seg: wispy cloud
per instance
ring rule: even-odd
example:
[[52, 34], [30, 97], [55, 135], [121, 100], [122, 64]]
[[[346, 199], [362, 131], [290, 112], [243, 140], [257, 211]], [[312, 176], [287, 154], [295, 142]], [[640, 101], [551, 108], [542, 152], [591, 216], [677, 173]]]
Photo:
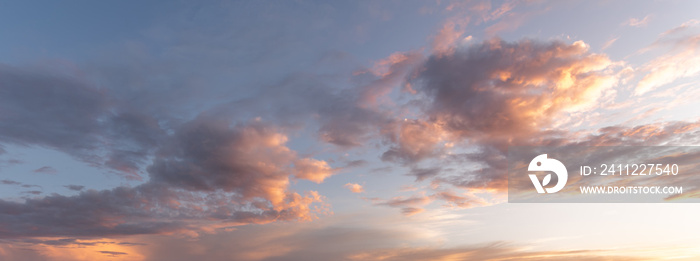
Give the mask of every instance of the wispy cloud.
[[58, 171], [52, 167], [48, 166], [46, 166], [33, 170], [34, 173], [39, 173], [52, 174], [56, 174]]
[[620, 37], [617, 37], [613, 38], [607, 41], [601, 46], [601, 50], [603, 50], [607, 49], [613, 45], [619, 38]]
[[627, 26], [638, 27], [644, 27], [648, 25], [652, 19], [653, 17], [653, 15], [648, 15], [640, 19], [636, 18], [631, 18], [623, 23], [623, 25]]
[[670, 50], [665, 54], [660, 56], [645, 64], [640, 71], [647, 73], [638, 83], [634, 90], [634, 95], [643, 95], [665, 85], [680, 79], [694, 76], [700, 74], [700, 35], [696, 30], [694, 34], [677, 36], [682, 31], [686, 31], [693, 29], [697, 29], [697, 21], [691, 20], [680, 26], [663, 33], [660, 38], [655, 41], [655, 43], [644, 49], [661, 48], [670, 46]]

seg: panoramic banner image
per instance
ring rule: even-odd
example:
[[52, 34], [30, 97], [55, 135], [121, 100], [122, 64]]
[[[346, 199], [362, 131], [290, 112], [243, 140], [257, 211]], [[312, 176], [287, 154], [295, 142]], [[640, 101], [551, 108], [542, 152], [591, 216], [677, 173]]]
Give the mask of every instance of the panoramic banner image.
[[202, 1], [70, 0], [0, 0], [0, 261], [493, 261], [582, 260], [587, 261], [700, 260], [700, 1], [682, 0], [555, 0], [206, 0]]

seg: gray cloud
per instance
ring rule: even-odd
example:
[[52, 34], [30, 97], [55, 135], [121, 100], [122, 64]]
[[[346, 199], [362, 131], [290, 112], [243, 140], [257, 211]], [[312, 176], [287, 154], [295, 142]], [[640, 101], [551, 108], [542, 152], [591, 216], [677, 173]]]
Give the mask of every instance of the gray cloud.
[[213, 191], [218, 189], [239, 194], [245, 199], [259, 197], [278, 203], [284, 198], [289, 176], [293, 175], [301, 179], [306, 179], [319, 182], [333, 174], [324, 162], [298, 157], [296, 153], [285, 146], [288, 137], [272, 126], [259, 122], [230, 127], [228, 121], [210, 118], [204, 115], [184, 125], [176, 132], [173, 140], [159, 151], [160, 155], [148, 169], [152, 182], [161, 183], [190, 190]]
[[4, 180], [0, 181], [0, 183], [7, 185], [21, 185], [22, 183], [16, 181], [10, 180]]
[[436, 176], [440, 173], [442, 169], [439, 167], [435, 167], [431, 168], [412, 168], [408, 174], [407, 175], [416, 177], [416, 181], [419, 182], [432, 177]]
[[80, 191], [84, 189], [85, 187], [86, 186], [76, 185], [65, 185], [64, 187], [68, 188], [70, 190], [76, 191]]
[[3, 87], [0, 96], [0, 110], [13, 113], [4, 114], [0, 126], [0, 141], [24, 145], [32, 145], [37, 144], [59, 148], [71, 148], [74, 154], [84, 158], [89, 158], [88, 151], [94, 149], [99, 140], [99, 127], [98, 119], [106, 112], [108, 100], [103, 90], [92, 88], [80, 81], [69, 77], [48, 72], [38, 72], [25, 70], [4, 65], [0, 65], [0, 83]]
[[431, 101], [427, 111], [429, 118], [439, 122], [448, 130], [464, 137], [481, 139], [490, 137], [511, 138], [525, 137], [547, 126], [555, 115], [564, 110], [586, 105], [595, 102], [589, 99], [600, 96], [608, 86], [601, 82], [612, 78], [601, 71], [611, 65], [605, 55], [589, 53], [584, 43], [580, 42], [569, 44], [557, 41], [543, 42], [528, 40], [510, 42], [494, 39], [473, 46], [458, 50], [452, 55], [432, 56], [425, 64], [417, 81], [416, 89], [426, 94]]
[[[192, 120], [175, 120], [161, 111], [149, 109], [147, 103], [136, 103], [128, 98], [138, 94], [119, 89], [110, 82], [105, 89], [97, 88], [86, 79], [42, 69], [0, 66], [0, 110], [10, 112], [0, 116], [0, 142], [25, 146], [40, 146], [59, 150], [97, 167], [103, 167], [129, 179], [142, 179], [144, 165], [152, 161], [146, 169], [150, 180], [137, 187], [119, 187], [104, 191], [84, 190], [84, 186], [70, 185], [65, 188], [81, 192], [75, 196], [51, 195], [22, 202], [0, 201], [0, 222], [14, 225], [1, 233], [7, 238], [46, 236], [73, 236], [94, 237], [116, 235], [151, 234], [194, 231], [199, 218], [203, 217], [223, 223], [264, 223], [279, 220], [306, 220], [315, 217], [308, 205], [322, 202], [322, 197], [314, 192], [300, 194], [287, 189], [291, 178], [320, 182], [336, 173], [326, 162], [299, 156], [285, 145], [287, 139], [283, 129], [268, 124], [251, 122], [230, 127], [233, 121], [231, 115], [205, 114]], [[26, 186], [19, 182], [5, 179], [4, 184]], [[42, 172], [51, 171], [49, 167], [36, 170]]]
[[0, 92], [0, 110], [10, 112], [3, 115], [0, 124], [0, 142], [28, 146], [44, 146], [62, 151], [95, 166], [110, 168], [134, 178], [138, 178], [138, 170], [150, 150], [158, 144], [154, 140], [163, 134], [157, 123], [147, 116], [123, 110], [120, 106], [129, 107], [117, 103], [108, 90], [94, 87], [87, 80], [41, 68], [18, 68], [0, 64], [0, 84], [4, 87]]
[[34, 173], [38, 173], [53, 174], [57, 173], [57, 170], [52, 167], [48, 166], [46, 166], [33, 170]]
[[[311, 220], [316, 213], [308, 206], [322, 201], [321, 196], [314, 192], [301, 195], [288, 189], [289, 179], [294, 176], [319, 182], [334, 173], [323, 162], [297, 156], [295, 152], [285, 146], [288, 137], [271, 126], [258, 122], [230, 127], [227, 121], [202, 116], [185, 124], [159, 149], [158, 156], [148, 170], [150, 177], [149, 181], [136, 187], [119, 187], [109, 190], [83, 190], [82, 186], [69, 185], [65, 187], [81, 192], [74, 196], [50, 195], [42, 198], [26, 199], [23, 203], [0, 200], [0, 222], [14, 225], [3, 228], [1, 235], [6, 238], [53, 236], [88, 237], [146, 234], [198, 232], [198, 226], [252, 223], [265, 223], [280, 220]], [[22, 185], [17, 181], [3, 180], [6, 185]]]
[[119, 256], [128, 255], [128, 253], [115, 251], [98, 251], [98, 252], [106, 255], [111, 257], [115, 257]]
[[[57, 195], [52, 195], [37, 199], [27, 199], [22, 203], [0, 200], [0, 209], [4, 210], [0, 216], [3, 223], [14, 225], [2, 228], [2, 234], [4, 238], [15, 238], [45, 236], [92, 236], [125, 235], [147, 233], [156, 233], [169, 230], [177, 230], [182, 228], [182, 224], [176, 224], [151, 218], [150, 219], [147, 210], [138, 208], [142, 204], [136, 196], [141, 196], [133, 189], [120, 187], [112, 190], [102, 191], [86, 191], [77, 196], [69, 197]], [[128, 218], [127, 221], [114, 223], [114, 218]]]

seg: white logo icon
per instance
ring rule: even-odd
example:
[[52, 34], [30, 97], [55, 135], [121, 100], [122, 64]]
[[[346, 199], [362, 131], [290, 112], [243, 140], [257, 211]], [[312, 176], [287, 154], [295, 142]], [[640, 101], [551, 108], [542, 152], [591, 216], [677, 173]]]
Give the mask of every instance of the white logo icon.
[[555, 159], [548, 159], [546, 154], [541, 154], [533, 159], [529, 164], [528, 171], [549, 171], [553, 172], [557, 175], [558, 179], [557, 183], [554, 187], [548, 188], [542, 188], [550, 182], [551, 178], [551, 173], [546, 175], [543, 179], [541, 184], [535, 174], [529, 174], [529, 176], [538, 193], [545, 193], [545, 189], [547, 193], [554, 193], [559, 191], [566, 185], [568, 178], [568, 173], [566, 167], [559, 161]]

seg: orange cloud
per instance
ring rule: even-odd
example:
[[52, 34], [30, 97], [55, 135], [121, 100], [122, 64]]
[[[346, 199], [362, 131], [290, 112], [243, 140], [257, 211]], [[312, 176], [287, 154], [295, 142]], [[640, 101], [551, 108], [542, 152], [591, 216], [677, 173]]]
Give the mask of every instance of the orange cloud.
[[[567, 116], [579, 114], [593, 110], [615, 96], [620, 74], [616, 72], [621, 64], [612, 61], [605, 55], [590, 52], [587, 44], [582, 41], [567, 43], [556, 41], [542, 42], [527, 40], [508, 42], [498, 39], [493, 39], [448, 53], [436, 53], [418, 66], [416, 75], [408, 80], [421, 99], [422, 109], [415, 119], [398, 121], [383, 135], [391, 144], [387, 151], [382, 154], [382, 160], [402, 163], [412, 170], [406, 175], [415, 176], [417, 182], [432, 178], [431, 189], [437, 190], [434, 195], [422, 197], [431, 201], [437, 199], [446, 201], [448, 206], [467, 207], [489, 204], [480, 197], [471, 195], [465, 196], [446, 192], [440, 184], [447, 184], [461, 188], [483, 190], [492, 194], [507, 190], [505, 155], [507, 146], [539, 143], [553, 135], [566, 136], [566, 131], [557, 129], [566, 123]], [[398, 197], [378, 204], [406, 209], [405, 213], [416, 213], [421, 206], [414, 201], [401, 201]], [[454, 144], [471, 144], [477, 149], [473, 152], [463, 153]], [[441, 163], [440, 167], [421, 167], [428, 159]]]
[[363, 193], [364, 191], [364, 190], [363, 186], [356, 183], [348, 183], [343, 186], [347, 188], [352, 192], [355, 193]]
[[309, 180], [317, 183], [321, 183], [327, 178], [335, 174], [334, 170], [329, 166], [327, 162], [319, 160], [308, 158], [298, 159], [294, 164], [296, 170], [295, 175], [297, 178]]
[[550, 124], [552, 119], [562, 112], [574, 112], [588, 110], [595, 106], [604, 93], [612, 88], [617, 82], [615, 76], [604, 71], [614, 65], [605, 55], [588, 53], [588, 45], [580, 41], [571, 44], [557, 43], [537, 43], [526, 40], [516, 43], [509, 43], [494, 39], [474, 48], [475, 52], [466, 51], [449, 58], [433, 57], [427, 64], [420, 79], [426, 83], [417, 88], [433, 98], [429, 112], [435, 119], [449, 131], [467, 137], [477, 135], [500, 136], [525, 136]]
[[290, 178], [294, 176], [320, 183], [334, 172], [327, 162], [309, 158], [301, 158], [292, 150], [285, 145], [288, 139], [279, 129], [258, 121], [231, 127], [229, 121], [220, 121], [203, 116], [184, 124], [173, 135], [167, 146], [163, 146], [149, 169], [150, 181], [134, 187], [121, 186], [108, 190], [83, 190], [76, 196], [63, 196], [55, 194], [40, 198], [29, 198], [22, 202], [0, 200], [0, 208], [14, 211], [0, 213], [0, 223], [13, 225], [2, 227], [1, 238], [17, 238], [70, 236], [95, 237], [144, 234], [178, 234], [196, 238], [201, 232], [210, 232], [219, 228], [251, 223], [265, 223], [287, 220], [307, 221], [331, 213], [323, 197], [313, 190], [301, 194], [289, 189]]
[[419, 120], [405, 120], [398, 123], [398, 131], [397, 135], [390, 138], [396, 141], [396, 146], [392, 147], [382, 155], [382, 160], [402, 162], [417, 162], [424, 158], [435, 155], [436, 150], [440, 149], [438, 143], [443, 140], [445, 135], [442, 130], [439, 124], [427, 122]]

